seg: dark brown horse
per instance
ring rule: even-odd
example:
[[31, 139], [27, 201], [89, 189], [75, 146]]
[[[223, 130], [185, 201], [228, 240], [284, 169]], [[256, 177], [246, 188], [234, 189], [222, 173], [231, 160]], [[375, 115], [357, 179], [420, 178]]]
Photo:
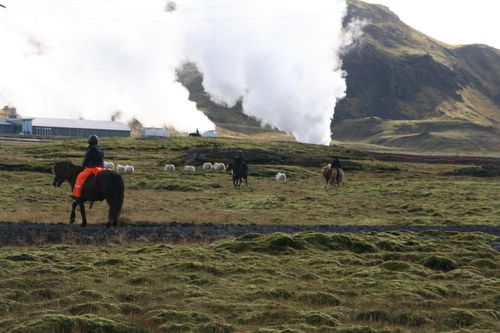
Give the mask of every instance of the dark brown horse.
[[[87, 222], [84, 204], [85, 201], [93, 202], [106, 200], [109, 206], [109, 210], [107, 227], [116, 226], [123, 205], [124, 197], [124, 183], [122, 177], [114, 171], [108, 170], [104, 170], [94, 177], [89, 177], [83, 186], [81, 199], [76, 201], [72, 205], [72, 209], [70, 217], [70, 224], [75, 222], [75, 208], [79, 205], [82, 218], [82, 227], [86, 226]], [[72, 162], [66, 161], [55, 162], [52, 169], [54, 174], [53, 187], [59, 187], [63, 182], [67, 181], [73, 189], [78, 175], [83, 169], [83, 167], [75, 165]]]
[[242, 183], [242, 180], [245, 180], [245, 186], [249, 185], [248, 184], [247, 177], [248, 179], [248, 165], [244, 162], [239, 165], [233, 162], [230, 162], [226, 170], [232, 173], [233, 186], [240, 187]]

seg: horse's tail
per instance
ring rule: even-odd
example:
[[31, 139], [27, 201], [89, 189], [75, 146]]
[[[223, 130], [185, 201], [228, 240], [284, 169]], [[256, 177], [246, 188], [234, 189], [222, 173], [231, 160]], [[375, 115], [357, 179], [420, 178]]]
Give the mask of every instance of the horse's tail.
[[337, 179], [337, 183], [339, 186], [342, 182], [344, 177], [344, 172], [342, 168], [339, 168], [338, 170]]
[[119, 218], [123, 206], [124, 198], [124, 192], [125, 188], [124, 184], [123, 179], [120, 174], [113, 174], [112, 181], [112, 186], [113, 192], [109, 202], [110, 202], [110, 207], [109, 214], [110, 219], [115, 220]]

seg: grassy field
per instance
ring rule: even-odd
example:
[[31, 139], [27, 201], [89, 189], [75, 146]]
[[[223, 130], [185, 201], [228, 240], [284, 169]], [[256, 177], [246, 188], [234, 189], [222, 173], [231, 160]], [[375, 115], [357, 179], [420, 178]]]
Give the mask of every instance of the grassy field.
[[265, 236], [249, 235], [205, 245], [169, 244], [110, 244], [106, 247], [66, 245], [41, 246], [34, 248], [2, 248], [0, 254], [0, 332], [208, 332], [332, 332], [355, 333], [398, 332], [498, 332], [500, 328], [499, 270], [500, 256], [491, 246], [499, 238], [483, 234], [469, 234], [426, 232], [421, 234], [399, 233], [345, 235], [306, 233], [293, 235], [275, 234]]
[[[135, 165], [136, 173], [125, 175], [126, 197], [121, 223], [158, 222], [176, 221], [202, 223], [329, 224], [410, 225], [421, 224], [496, 224], [500, 215], [500, 179], [490, 178], [443, 176], [443, 172], [453, 170], [461, 166], [385, 163], [372, 161], [357, 152], [335, 147], [304, 145], [291, 142], [274, 142], [216, 139], [198, 139], [177, 138], [163, 140], [107, 139], [102, 142], [108, 160], [118, 163]], [[86, 142], [79, 140], [42, 143], [1, 142], [0, 151], [0, 194], [0, 220], [34, 222], [68, 222], [70, 203], [66, 197], [70, 190], [68, 184], [56, 189], [51, 186], [52, 176], [49, 172], [52, 161], [69, 159], [79, 164]], [[250, 161], [250, 176], [248, 188], [234, 189], [227, 173], [206, 172], [199, 170], [194, 173], [181, 172], [165, 173], [162, 166], [167, 162], [175, 162], [179, 168], [187, 162], [200, 166], [203, 161], [229, 161], [231, 150], [238, 147], [256, 155], [257, 162]], [[346, 179], [342, 186], [324, 190], [319, 166], [301, 166], [309, 160], [327, 162], [333, 155], [341, 155], [346, 165]], [[104, 203], [97, 203], [89, 215], [89, 223], [105, 223], [107, 207]], [[285, 171], [289, 181], [285, 184], [277, 184], [274, 178], [276, 171]], [[215, 150], [225, 152], [227, 159], [215, 157]], [[5, 171], [10, 168], [22, 171]]]
[[[106, 245], [77, 245], [69, 239], [59, 245], [0, 246], [0, 331], [17, 333], [166, 332], [267, 332], [327, 332], [360, 333], [401, 332], [494, 332], [500, 331], [499, 294], [499, 238], [490, 234], [430, 232], [402, 233], [322, 234], [316, 233], [256, 235], [252, 234], [211, 243], [129, 243], [118, 238]], [[137, 172], [125, 175], [126, 197], [121, 223], [164, 222], [288, 224], [447, 225], [498, 225], [500, 190], [500, 179], [442, 175], [462, 166], [385, 163], [373, 161], [357, 151], [341, 148], [254, 140], [173, 138], [158, 140], [124, 139], [102, 139], [107, 159], [117, 163], [134, 165]], [[79, 164], [85, 145], [85, 140], [57, 140], [45, 143], [0, 142], [0, 220], [18, 222], [67, 222], [69, 216], [68, 185], [54, 190], [50, 172], [52, 161], [69, 159]], [[248, 188], [234, 189], [227, 174], [200, 171], [167, 173], [162, 170], [165, 163], [201, 165], [204, 161], [227, 162], [238, 148], [244, 149], [251, 168]], [[347, 178], [342, 186], [325, 190], [319, 168], [334, 155], [342, 156]], [[91, 224], [104, 223], [107, 207], [98, 202], [88, 216]], [[286, 171], [288, 178], [287, 184], [277, 184], [274, 178], [276, 171]]]

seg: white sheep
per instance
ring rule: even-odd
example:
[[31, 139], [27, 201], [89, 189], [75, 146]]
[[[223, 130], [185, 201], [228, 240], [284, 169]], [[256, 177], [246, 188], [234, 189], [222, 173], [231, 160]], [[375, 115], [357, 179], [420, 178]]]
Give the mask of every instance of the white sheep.
[[203, 164], [202, 169], [208, 171], [209, 171], [213, 169], [213, 167], [212, 163], [208, 162], [207, 162]]
[[166, 164], [164, 167], [164, 171], [175, 171], [175, 166], [172, 164]]
[[286, 181], [286, 174], [281, 172], [278, 172], [276, 175], [276, 181], [280, 183], [285, 183]]
[[190, 172], [195, 171], [195, 167], [190, 165], [185, 165], [187, 166], [184, 166], [183, 170], [185, 171], [189, 171]]
[[135, 169], [133, 166], [127, 165], [125, 167], [125, 172], [128, 173], [132, 173], [136, 170]]
[[213, 168], [213, 170], [218, 171], [225, 171], [226, 169], [226, 167], [224, 163], [214, 163]]
[[125, 166], [118, 164], [116, 166], [116, 172], [119, 173], [124, 173], [126, 172], [125, 167]]
[[105, 168], [109, 170], [114, 170], [115, 168], [115, 167], [114, 163], [110, 162], [104, 161], [104, 166], [103, 164], [104, 168]]

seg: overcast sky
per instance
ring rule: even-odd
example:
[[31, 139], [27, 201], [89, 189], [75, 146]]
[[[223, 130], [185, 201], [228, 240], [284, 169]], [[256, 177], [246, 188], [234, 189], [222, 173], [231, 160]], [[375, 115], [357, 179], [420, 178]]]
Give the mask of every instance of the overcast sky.
[[462, 44], [483, 43], [500, 49], [500, 0], [363, 0], [366, 2], [383, 4], [387, 6], [401, 18], [407, 24], [441, 41], [451, 44]]

